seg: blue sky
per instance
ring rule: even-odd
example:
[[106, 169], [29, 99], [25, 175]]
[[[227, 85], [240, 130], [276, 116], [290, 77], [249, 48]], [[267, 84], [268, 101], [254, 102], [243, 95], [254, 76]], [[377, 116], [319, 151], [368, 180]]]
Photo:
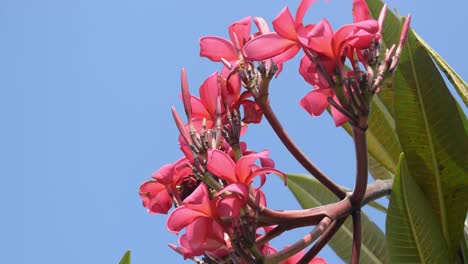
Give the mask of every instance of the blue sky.
[[[202, 80], [222, 66], [199, 57], [198, 38], [207, 35], [227, 36], [227, 25], [248, 15], [263, 16], [270, 22], [285, 5], [287, 1], [195, 1], [51, 0], [2, 0], [0, 4], [0, 119], [2, 123], [0, 134], [0, 203], [2, 211], [0, 221], [0, 250], [2, 263], [117, 263], [124, 251], [131, 248], [133, 263], [183, 263], [182, 258], [168, 248], [167, 243], [176, 243], [177, 237], [165, 231], [165, 216], [147, 214], [138, 195], [138, 185], [150, 178], [151, 173], [164, 164], [175, 161], [182, 155], [177, 147], [177, 131], [172, 121], [170, 107], [174, 105], [183, 112], [178, 98], [181, 67], [186, 67], [192, 92], [197, 92]], [[326, 116], [312, 119], [296, 102], [311, 89], [297, 73], [298, 59], [286, 63], [283, 74], [271, 84], [271, 103], [291, 135], [318, 166], [340, 184], [353, 187], [354, 153], [350, 138]], [[466, 79], [468, 75], [466, 65], [466, 12], [468, 4], [465, 0], [445, 1], [387, 1], [391, 7], [397, 7], [401, 14], [413, 13], [412, 27]], [[251, 148], [258, 151], [268, 147], [279, 169], [290, 172], [304, 172], [280, 144], [266, 124], [250, 127], [246, 140]], [[326, 16], [336, 28], [352, 20], [350, 1], [319, 1], [307, 13], [306, 22], [313, 23]], [[300, 207], [277, 178], [271, 177], [264, 188], [271, 208], [292, 209]], [[340, 262], [329, 249], [320, 254], [333, 263]], [[292, 234], [279, 241], [279, 245], [293, 242], [299, 234]], [[381, 227], [384, 222], [382, 215], [371, 212]], [[295, 10], [299, 1], [288, 1], [291, 10]]]

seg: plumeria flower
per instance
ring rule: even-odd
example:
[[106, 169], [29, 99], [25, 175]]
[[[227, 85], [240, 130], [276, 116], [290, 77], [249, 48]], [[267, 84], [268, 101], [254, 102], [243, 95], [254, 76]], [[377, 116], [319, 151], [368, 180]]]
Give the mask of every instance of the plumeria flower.
[[244, 54], [249, 58], [256, 61], [262, 61], [268, 59], [272, 59], [277, 64], [281, 64], [295, 56], [303, 45], [307, 43], [305, 38], [308, 31], [315, 25], [304, 26], [302, 20], [307, 10], [316, 0], [302, 0], [296, 13], [295, 20], [286, 6], [273, 21], [273, 27], [276, 32], [266, 33], [259, 36], [246, 43], [244, 47]]
[[184, 228], [186, 228], [185, 234], [180, 237], [179, 243], [183, 249], [184, 257], [186, 258], [201, 255], [206, 251], [215, 252], [221, 250], [227, 254], [227, 247], [222, 226], [216, 220], [216, 213], [212, 208], [208, 189], [204, 184], [200, 184], [194, 192], [184, 200], [182, 205], [174, 210], [169, 216], [167, 222], [167, 229], [177, 234]]
[[231, 41], [225, 39], [220, 37], [214, 36], [207, 36], [200, 39], [200, 57], [206, 57], [213, 61], [220, 62], [224, 60], [235, 65], [232, 66], [235, 67], [239, 62], [243, 62], [244, 57], [242, 51], [245, 42], [250, 39], [250, 33], [251, 23], [252, 17], [247, 17], [235, 22], [229, 26], [229, 33]]
[[152, 180], [143, 183], [139, 189], [140, 198], [141, 197], [143, 202], [143, 206], [147, 208], [148, 213], [154, 213], [165, 214], [169, 211], [172, 206], [172, 201], [171, 197], [167, 191], [166, 186], [156, 181]]
[[230, 183], [241, 183], [249, 186], [252, 184], [254, 177], [261, 176], [261, 182], [260, 187], [265, 183], [265, 174], [270, 173], [274, 173], [282, 177], [286, 182], [286, 177], [284, 173], [272, 167], [260, 167], [255, 164], [255, 160], [261, 159], [274, 166], [273, 161], [268, 157], [269, 153], [267, 149], [259, 153], [253, 153], [242, 157], [236, 162], [228, 155], [222, 151], [218, 150], [209, 150], [207, 165], [208, 170], [218, 177]]
[[[314, 89], [304, 96], [298, 103], [311, 115], [315, 117], [321, 115], [329, 105], [329, 98], [333, 99], [339, 106], [339, 102], [333, 90], [325, 79], [323, 75], [316, 69], [315, 65], [311, 62], [307, 56], [304, 56], [301, 61], [299, 72], [304, 78], [304, 79], [314, 87]], [[348, 118], [335, 108], [331, 106], [331, 112], [334, 122], [336, 126], [340, 126], [347, 122]]]
[[166, 186], [167, 190], [169, 190], [170, 194], [175, 195], [182, 200], [186, 197], [195, 189], [197, 185], [197, 181], [192, 170], [190, 161], [186, 157], [182, 157], [177, 161], [173, 163], [165, 165], [152, 174], [152, 177], [158, 182]]

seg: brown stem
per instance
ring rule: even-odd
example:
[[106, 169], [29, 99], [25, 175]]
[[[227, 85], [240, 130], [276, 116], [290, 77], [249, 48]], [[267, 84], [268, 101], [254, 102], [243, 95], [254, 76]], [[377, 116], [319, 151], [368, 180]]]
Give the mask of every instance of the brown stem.
[[274, 113], [268, 101], [266, 96], [255, 97], [255, 102], [259, 105], [269, 123], [277, 135], [288, 150], [300, 164], [320, 182], [327, 188], [331, 191], [340, 199], [346, 198], [346, 192], [329, 178], [314, 165], [305, 155], [298, 147], [289, 136]]
[[266, 234], [262, 235], [256, 239], [256, 246], [260, 246], [269, 241], [280, 235], [284, 232], [288, 230], [287, 229], [280, 225], [278, 226], [277, 226], [268, 232]]
[[[355, 145], [356, 159], [356, 176], [355, 187], [353, 192], [350, 197], [352, 204], [356, 206], [360, 204], [365, 194], [367, 186], [368, 174], [368, 161], [367, 152], [366, 135], [365, 131], [360, 127], [353, 126], [353, 136]], [[367, 116], [365, 121], [360, 120], [359, 126], [367, 124]]]
[[359, 210], [355, 210], [352, 215], [353, 223], [353, 240], [352, 249], [351, 264], [359, 264], [361, 248], [361, 211]]
[[382, 197], [391, 193], [393, 180], [377, 180], [367, 186], [367, 189], [361, 203], [356, 206], [351, 203], [349, 196], [340, 201], [311, 209], [281, 211], [273, 210], [266, 208], [261, 208], [258, 216], [259, 226], [279, 225], [286, 230], [292, 229], [305, 226], [316, 225], [326, 216], [332, 219], [338, 219], [349, 215], [355, 210], [360, 208], [371, 201]]
[[301, 239], [296, 242], [292, 245], [286, 248], [268, 256], [268, 261], [272, 263], [278, 263], [282, 260], [284, 260], [296, 254], [308, 246], [317, 239], [320, 235], [324, 233], [332, 222], [332, 219], [328, 218], [329, 217], [324, 217], [316, 227], [309, 233]]
[[298, 263], [299, 264], [306, 264], [310, 262], [321, 250], [329, 241], [335, 234], [341, 226], [345, 221], [347, 217], [343, 217], [334, 221], [311, 249], [302, 257]]

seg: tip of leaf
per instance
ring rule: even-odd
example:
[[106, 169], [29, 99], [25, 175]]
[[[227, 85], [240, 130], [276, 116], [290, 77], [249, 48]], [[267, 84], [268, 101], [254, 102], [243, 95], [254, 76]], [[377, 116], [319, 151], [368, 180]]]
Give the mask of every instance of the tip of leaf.
[[127, 250], [121, 259], [119, 263], [120, 264], [130, 264], [131, 262], [131, 251], [129, 250]]

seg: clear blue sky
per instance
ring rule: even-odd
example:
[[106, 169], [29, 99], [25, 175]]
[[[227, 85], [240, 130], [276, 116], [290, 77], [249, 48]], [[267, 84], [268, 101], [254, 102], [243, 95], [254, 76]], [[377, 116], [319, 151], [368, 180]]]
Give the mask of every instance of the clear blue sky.
[[[150, 178], [151, 173], [163, 165], [181, 157], [177, 144], [177, 131], [170, 116], [170, 106], [174, 105], [183, 112], [178, 98], [180, 67], [186, 67], [192, 91], [196, 92], [202, 81], [221, 66], [199, 56], [198, 38], [205, 35], [227, 36], [227, 26], [234, 21], [249, 15], [264, 16], [270, 23], [287, 1], [230, 1], [74, 0], [1, 0], [0, 5], [0, 178], [0, 258], [2, 263], [58, 263], [117, 263], [124, 251], [131, 248], [134, 264], [183, 263], [182, 258], [167, 247], [168, 242], [176, 243], [177, 238], [165, 230], [165, 216], [147, 214], [138, 195], [138, 185]], [[271, 102], [291, 134], [315, 163], [341, 184], [353, 187], [354, 153], [350, 138], [326, 116], [313, 119], [296, 103], [310, 88], [297, 73], [298, 60], [286, 63], [283, 74], [272, 83]], [[464, 0], [445, 1], [416, 1], [392, 0], [388, 5], [398, 8], [401, 14], [413, 13], [413, 27], [467, 80], [468, 74], [466, 65], [467, 15], [468, 3]], [[251, 126], [246, 140], [253, 150], [270, 149], [279, 169], [291, 172], [305, 172], [287, 153], [266, 125]], [[309, 10], [305, 20], [313, 23], [326, 16], [335, 27], [351, 21], [351, 0], [345, 1], [320, 1]], [[264, 189], [271, 207], [281, 209], [298, 208], [298, 204], [277, 179], [271, 177]], [[320, 253], [332, 263], [340, 262], [329, 250]], [[291, 243], [296, 236], [288, 236], [278, 243]], [[290, 8], [294, 11], [299, 1], [288, 1]], [[372, 213], [383, 227], [382, 215]]]

